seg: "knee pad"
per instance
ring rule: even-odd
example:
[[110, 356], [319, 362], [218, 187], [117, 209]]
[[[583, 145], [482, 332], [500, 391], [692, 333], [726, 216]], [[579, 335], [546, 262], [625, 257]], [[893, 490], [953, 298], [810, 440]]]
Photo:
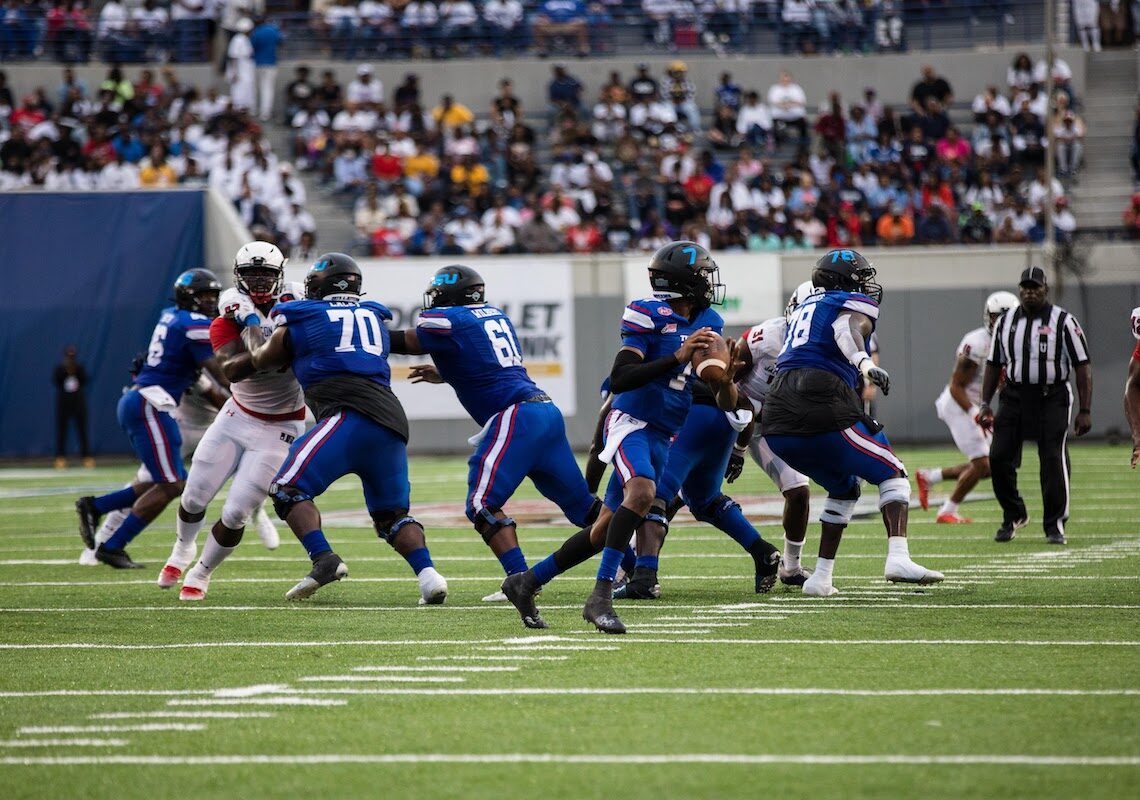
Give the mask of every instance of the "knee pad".
[[408, 514], [408, 508], [370, 512], [378, 537], [391, 544], [400, 530], [408, 524], [414, 524], [423, 529], [423, 527], [415, 518]]
[[740, 508], [739, 504], [729, 496], [722, 494], [700, 508], [690, 508], [695, 518], [700, 521], [715, 525], [730, 511], [734, 508]]
[[860, 490], [857, 483], [853, 491], [848, 493], [849, 497], [839, 498], [829, 496], [825, 500], [820, 517], [821, 522], [844, 526], [848, 525], [851, 519], [860, 494]]
[[295, 487], [286, 485], [284, 486], [275, 484], [270, 487], [271, 496], [275, 512], [282, 521], [286, 520], [293, 507], [300, 503], [313, 500], [311, 496]]
[[502, 510], [483, 508], [475, 512], [474, 527], [479, 532], [485, 543], [489, 544], [492, 538], [503, 528], [516, 526], [515, 519], [508, 517], [499, 518], [495, 515]]
[[220, 517], [223, 525], [232, 530], [242, 529], [247, 524], [252, 515], [249, 511], [237, 507], [233, 507], [227, 502], [223, 507]]
[[909, 505], [910, 489], [909, 481], [904, 478], [900, 477], [886, 480], [880, 483], [878, 487], [879, 491], [879, 509], [892, 502], [899, 502], [905, 505]]

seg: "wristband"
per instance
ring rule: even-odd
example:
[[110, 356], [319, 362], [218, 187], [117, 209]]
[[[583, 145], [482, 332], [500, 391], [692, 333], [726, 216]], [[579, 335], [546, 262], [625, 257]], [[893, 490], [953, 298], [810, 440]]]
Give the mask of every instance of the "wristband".
[[1091, 409], [1087, 408], [1080, 408], [1078, 413], [1081, 414], [1091, 414]]
[[849, 362], [858, 369], [864, 360], [872, 358], [866, 351], [858, 351], [849, 357]]

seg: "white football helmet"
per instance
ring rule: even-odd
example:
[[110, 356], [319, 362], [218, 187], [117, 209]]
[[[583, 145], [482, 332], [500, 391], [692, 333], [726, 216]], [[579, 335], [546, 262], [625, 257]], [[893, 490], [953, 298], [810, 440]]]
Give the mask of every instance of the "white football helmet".
[[1020, 302], [1017, 296], [1007, 291], [999, 291], [989, 295], [984, 305], [983, 320], [987, 330], [991, 331], [998, 316], [1009, 310], [1018, 306]]
[[236, 254], [234, 264], [234, 283], [240, 292], [249, 295], [256, 305], [265, 305], [273, 302], [279, 290], [284, 277], [284, 269], [287, 259], [277, 247], [269, 242], [253, 241], [242, 246]]
[[1135, 338], [1140, 342], [1140, 307], [1136, 307], [1131, 313], [1131, 318], [1130, 323], [1132, 332]]
[[785, 319], [790, 322], [791, 317], [796, 308], [802, 303], [805, 298], [813, 292], [816, 288], [810, 280], [800, 284], [792, 294], [789, 299], [784, 311]]

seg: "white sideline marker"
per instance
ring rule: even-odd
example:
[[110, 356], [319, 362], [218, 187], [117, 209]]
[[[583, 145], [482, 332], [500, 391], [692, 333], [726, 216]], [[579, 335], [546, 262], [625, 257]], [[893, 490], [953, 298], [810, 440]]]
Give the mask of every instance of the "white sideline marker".
[[461, 661], [470, 660], [493, 661], [568, 661], [570, 656], [538, 655], [487, 655], [473, 654], [471, 655], [425, 656], [418, 656], [417, 661]]
[[405, 671], [426, 672], [518, 672], [520, 667], [500, 665], [494, 666], [474, 666], [452, 665], [433, 666], [421, 665], [406, 666], [388, 665], [382, 665], [376, 666], [366, 665], [353, 667], [352, 670], [356, 672], [401, 672]]
[[393, 674], [375, 675], [361, 674], [347, 675], [305, 676], [297, 679], [302, 682], [360, 682], [381, 681], [395, 683], [463, 683], [466, 679], [459, 676], [424, 676]]
[[181, 723], [148, 723], [135, 725], [101, 725], [79, 726], [34, 726], [22, 727], [17, 730], [17, 735], [72, 734], [99, 733], [152, 732], [172, 731], [185, 732], [194, 732], [206, 730], [205, 724]]
[[89, 719], [104, 719], [108, 720], [125, 719], [196, 719], [200, 718], [207, 719], [263, 719], [276, 717], [276, 713], [268, 712], [236, 712], [214, 711], [183, 712], [171, 710], [163, 711], [139, 712], [112, 712], [98, 713], [89, 715]]
[[201, 705], [220, 706], [243, 705], [317, 706], [342, 706], [348, 704], [345, 700], [326, 699], [292, 696], [281, 696], [279, 697], [218, 698], [188, 699], [172, 699], [166, 703], [171, 706]]
[[70, 738], [66, 739], [29, 739], [7, 740], [0, 741], [0, 748], [64, 747], [122, 747], [129, 744], [129, 740], [116, 738], [105, 739], [83, 738]]

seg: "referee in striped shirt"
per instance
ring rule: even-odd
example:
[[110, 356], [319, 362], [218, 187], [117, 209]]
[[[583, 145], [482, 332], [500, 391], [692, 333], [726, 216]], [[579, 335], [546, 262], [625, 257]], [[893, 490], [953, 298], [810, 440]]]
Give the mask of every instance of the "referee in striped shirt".
[[[1038, 448], [1046, 540], [1053, 544], [1066, 544], [1064, 525], [1069, 515], [1069, 481], [1070, 467], [1066, 442], [1073, 401], [1069, 378], [1074, 373], [1080, 403], [1073, 430], [1080, 437], [1091, 429], [1092, 372], [1087, 343], [1079, 323], [1069, 312], [1048, 302], [1048, 288], [1044, 269], [1031, 266], [1021, 273], [1019, 306], [1006, 312], [995, 324], [983, 381], [979, 424], [994, 431], [990, 454], [993, 488], [1003, 512], [1003, 521], [994, 538], [999, 543], [1013, 540], [1016, 530], [1028, 523], [1028, 512], [1017, 486], [1017, 470], [1020, 466], [1023, 441], [1035, 438]], [[998, 386], [1004, 368], [1005, 380], [996, 417], [988, 404]]]

